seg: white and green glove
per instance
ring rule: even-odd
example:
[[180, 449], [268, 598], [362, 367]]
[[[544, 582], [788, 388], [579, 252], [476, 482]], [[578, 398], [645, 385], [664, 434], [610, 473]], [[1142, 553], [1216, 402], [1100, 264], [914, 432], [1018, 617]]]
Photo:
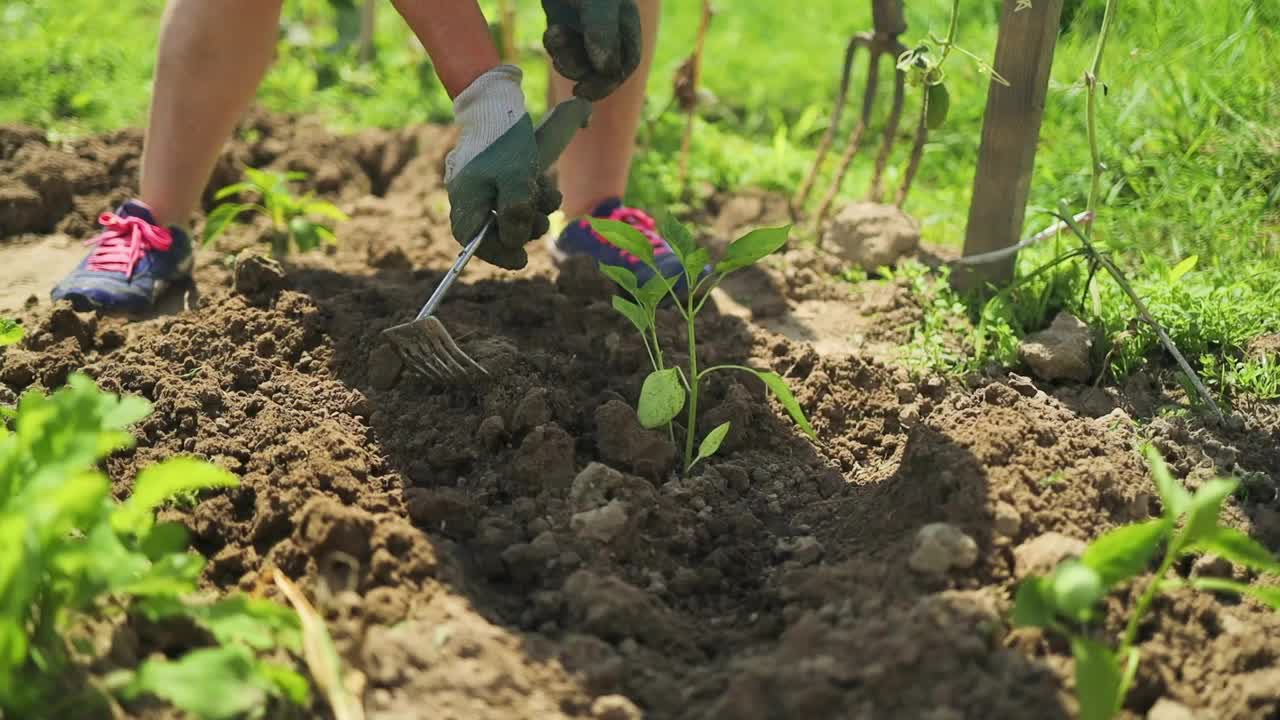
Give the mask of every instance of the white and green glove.
[[501, 65], [480, 76], [454, 100], [456, 122], [461, 128], [461, 138], [446, 159], [445, 181], [451, 205], [450, 221], [455, 239], [462, 245], [468, 244], [496, 212], [496, 224], [490, 229], [477, 254], [481, 259], [506, 269], [521, 269], [527, 264], [526, 243], [545, 234], [549, 227], [549, 215], [559, 209], [561, 196], [540, 165], [533, 123], [527, 111], [521, 86], [522, 70], [512, 65]]

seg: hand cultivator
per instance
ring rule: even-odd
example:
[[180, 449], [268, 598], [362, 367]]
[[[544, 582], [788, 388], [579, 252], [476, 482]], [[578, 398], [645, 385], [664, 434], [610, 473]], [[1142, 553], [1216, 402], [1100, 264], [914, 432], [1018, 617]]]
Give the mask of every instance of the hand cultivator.
[[[892, 104], [882, 136], [872, 179], [867, 195], [869, 200], [876, 200], [881, 196], [883, 175], [901, 119], [904, 103], [906, 72], [896, 67], [899, 57], [908, 50], [898, 38], [907, 29], [902, 0], [872, 0], [874, 31], [857, 33], [850, 39], [845, 52], [839, 89], [829, 125], [819, 145], [814, 163], [796, 195], [793, 203], [798, 207], [803, 205], [813, 187], [839, 126], [853, 73], [855, 59], [860, 48], [869, 56], [860, 118], [850, 134], [835, 176], [815, 215], [815, 226], [820, 225], [827, 215], [870, 124], [878, 88], [879, 67], [884, 56], [889, 56], [895, 65]], [[915, 173], [927, 135], [927, 126], [922, 122], [917, 131], [910, 164], [896, 197], [896, 204], [902, 206]]]
[[[447, 382], [464, 380], [474, 376], [487, 374], [486, 370], [459, 347], [443, 324], [434, 314], [449, 289], [480, 246], [492, 222], [492, 218], [465, 247], [413, 321], [388, 328], [383, 333], [408, 366], [430, 378]], [[536, 129], [540, 167], [548, 168], [556, 161], [578, 129], [585, 126], [591, 112], [591, 102], [579, 98], [573, 98], [554, 107]]]

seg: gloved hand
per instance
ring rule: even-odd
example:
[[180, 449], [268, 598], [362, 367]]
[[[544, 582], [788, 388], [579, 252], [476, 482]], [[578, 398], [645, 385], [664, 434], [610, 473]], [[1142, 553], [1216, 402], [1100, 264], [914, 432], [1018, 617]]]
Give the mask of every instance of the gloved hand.
[[549, 228], [549, 215], [559, 208], [561, 196], [539, 165], [533, 123], [525, 107], [525, 99], [520, 86], [522, 73], [516, 66], [502, 65], [480, 76], [454, 100], [455, 117], [462, 130], [459, 141], [446, 160], [445, 182], [451, 204], [450, 221], [455, 240], [464, 245], [470, 242], [496, 211], [496, 219], [477, 253], [478, 257], [500, 267], [511, 269], [522, 269], [527, 263], [526, 243], [545, 234]]
[[576, 82], [573, 94], [595, 102], [609, 95], [635, 71], [641, 61], [642, 43], [640, 16], [634, 0], [541, 0], [548, 19], [543, 42], [557, 72]]

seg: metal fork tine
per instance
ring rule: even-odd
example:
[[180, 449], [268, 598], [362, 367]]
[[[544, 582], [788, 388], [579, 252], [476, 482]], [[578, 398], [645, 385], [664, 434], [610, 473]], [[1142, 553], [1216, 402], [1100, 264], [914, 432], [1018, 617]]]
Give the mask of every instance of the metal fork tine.
[[438, 338], [446, 348], [446, 354], [458, 364], [465, 374], [470, 372], [458, 362], [459, 358], [472, 368], [482, 373], [487, 374], [487, 370], [472, 358], [458, 346], [441, 322], [437, 320], [434, 324], [438, 334]]

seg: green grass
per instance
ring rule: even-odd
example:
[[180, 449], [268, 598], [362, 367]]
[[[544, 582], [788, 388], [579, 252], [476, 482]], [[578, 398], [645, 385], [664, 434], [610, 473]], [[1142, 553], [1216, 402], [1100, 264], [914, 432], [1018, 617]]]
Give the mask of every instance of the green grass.
[[[1275, 370], [1239, 367], [1241, 345], [1254, 334], [1280, 331], [1280, 141], [1280, 5], [1271, 0], [1224, 0], [1196, 3], [1125, 0], [1102, 66], [1108, 93], [1099, 103], [1100, 146], [1108, 167], [1096, 240], [1124, 267], [1190, 357], [1214, 356], [1214, 370], [1231, 386], [1268, 387]], [[870, 2], [810, 0], [779, 11], [777, 2], [740, 0], [721, 4], [707, 42], [703, 83], [718, 99], [697, 126], [690, 167], [693, 181], [731, 188], [754, 185], [791, 192], [804, 174], [827, 123], [847, 35], [870, 26]], [[144, 123], [160, 2], [153, 0], [8, 0], [0, 11], [0, 122], [26, 121], [60, 133], [81, 133]], [[275, 110], [324, 114], [338, 130], [448, 119], [450, 106], [422, 52], [388, 4], [380, 6], [377, 60], [359, 68], [344, 54], [325, 51], [337, 38], [324, 0], [298, 0], [287, 3], [279, 59], [260, 91], [260, 101]], [[1092, 55], [1104, 0], [1067, 0], [1044, 117], [1026, 231], [1049, 224], [1045, 210], [1066, 202], [1082, 208], [1089, 181], [1082, 75]], [[906, 210], [921, 220], [926, 241], [957, 247], [964, 233], [988, 80], [970, 60], [955, 53], [946, 66], [953, 105], [947, 123], [933, 134]], [[1134, 312], [1108, 278], [1098, 282], [1097, 303], [1084, 292], [1084, 272], [1077, 261], [1015, 290], [996, 316], [1015, 336], [1042, 326], [1061, 307], [1081, 313], [1106, 338], [1099, 348], [1118, 376], [1142, 366], [1153, 345], [1146, 331], [1125, 334]], [[683, 119], [674, 113], [657, 116], [670, 100], [672, 74], [693, 45], [699, 3], [667, 1], [665, 6], [640, 153], [633, 169], [631, 201], [659, 209], [676, 201], [676, 165]], [[546, 73], [538, 52], [542, 22], [539, 3], [519, 0], [518, 40], [529, 99], [536, 110], [544, 105]], [[982, 57], [993, 57], [1000, 1], [963, 2], [957, 42]], [[944, 33], [950, 0], [913, 0], [907, 4], [909, 46], [928, 32]], [[861, 198], [869, 177], [872, 152], [867, 148], [843, 185], [846, 197]], [[1024, 254], [1018, 270], [1024, 277], [1054, 255], [1052, 246]], [[1195, 254], [1198, 268], [1171, 287], [1165, 280], [1169, 268]], [[886, 181], [893, 188], [906, 164], [906, 131]], [[840, 137], [857, 115], [850, 105]], [[919, 98], [914, 89], [908, 98], [908, 113]]]

